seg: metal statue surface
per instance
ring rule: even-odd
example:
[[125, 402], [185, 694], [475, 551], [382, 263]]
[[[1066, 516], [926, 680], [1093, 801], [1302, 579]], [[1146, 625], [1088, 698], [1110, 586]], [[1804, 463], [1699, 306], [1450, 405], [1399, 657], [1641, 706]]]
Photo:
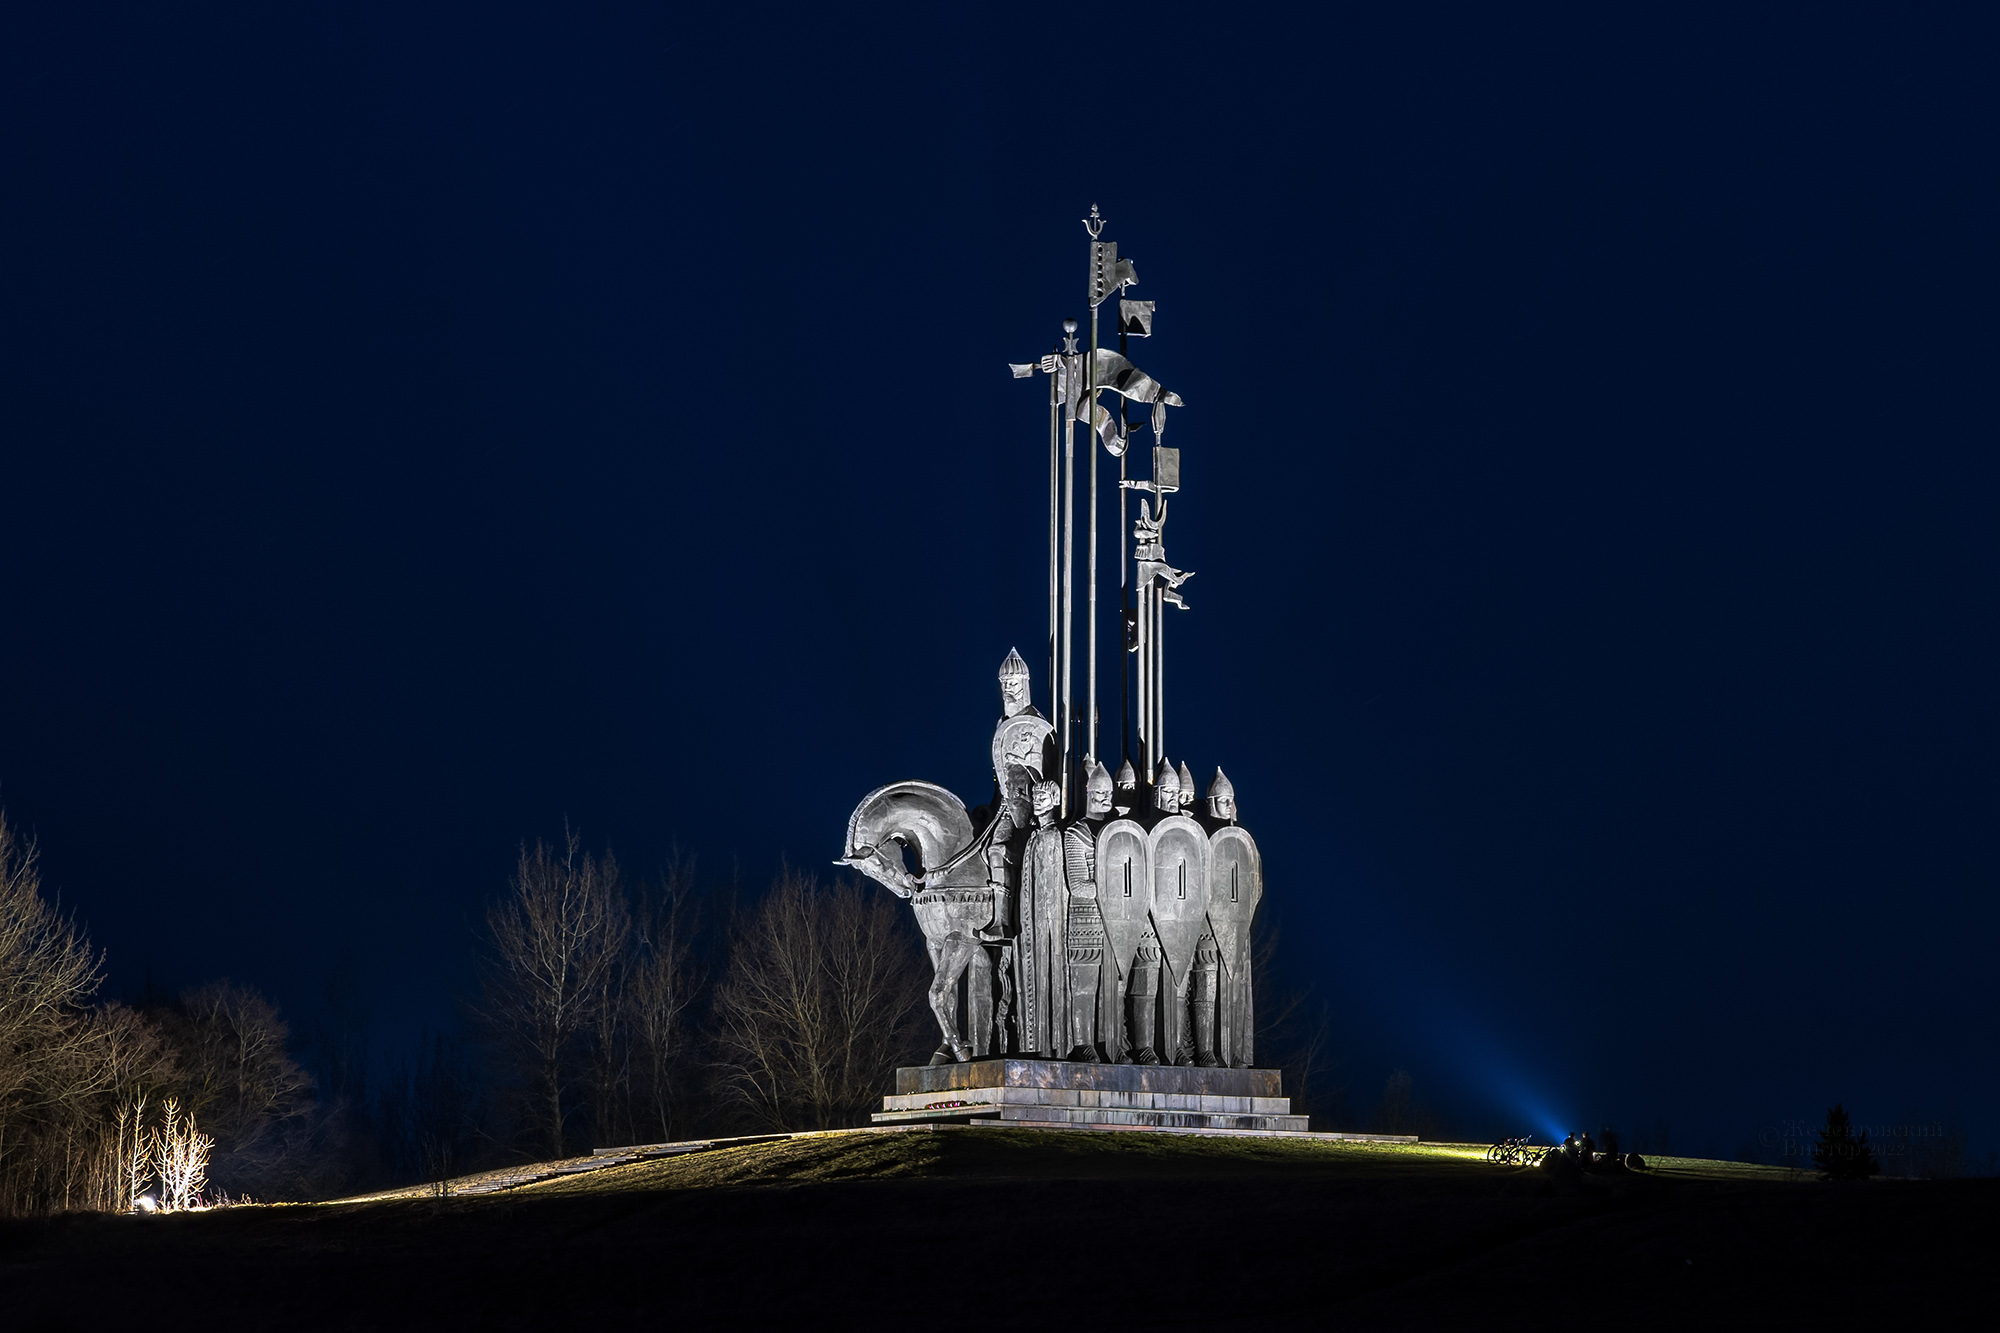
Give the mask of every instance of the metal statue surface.
[[[1248, 1068], [1255, 1058], [1251, 928], [1263, 891], [1261, 854], [1238, 820], [1236, 789], [1218, 767], [1203, 799], [1192, 768], [1165, 756], [1164, 610], [1188, 608], [1180, 589], [1192, 575], [1167, 563], [1164, 533], [1170, 496], [1181, 492], [1181, 448], [1163, 445], [1168, 410], [1184, 402], [1127, 358], [1127, 338], [1154, 336], [1156, 304], [1122, 297], [1138, 281], [1133, 262], [1102, 236], [1105, 222], [1094, 205], [1088, 218], [1087, 346], [1078, 320], [1066, 320], [1055, 350], [1009, 368], [1016, 378], [1048, 376], [1048, 711], [1036, 707], [1029, 662], [1011, 649], [998, 672], [1002, 708], [989, 745], [995, 797], [976, 811], [935, 783], [900, 781], [870, 793], [850, 818], [842, 861], [911, 903], [933, 966], [929, 1000], [941, 1032], [933, 1065], [1007, 1054], [1055, 1060]], [[1116, 464], [1120, 691], [1117, 776], [1098, 756], [1098, 471]], [[1152, 431], [1151, 477], [1128, 477], [1136, 431]], [[1099, 309], [1115, 296], [1118, 349], [1099, 346]], [[1077, 522], [1079, 463], [1086, 470], [1083, 524]], [[1072, 688], [1082, 655], [1082, 706]], [[1129, 491], [1140, 492], [1136, 518], [1127, 513]], [[1077, 425], [1083, 425], [1083, 459], [1077, 458]]]

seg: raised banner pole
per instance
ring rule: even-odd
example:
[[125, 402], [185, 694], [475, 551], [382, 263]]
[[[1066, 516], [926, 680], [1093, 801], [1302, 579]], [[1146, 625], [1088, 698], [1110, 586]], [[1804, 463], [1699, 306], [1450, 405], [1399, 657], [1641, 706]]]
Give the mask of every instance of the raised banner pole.
[[[1090, 349], [1086, 372], [1086, 446], [1090, 456], [1087, 571], [1086, 740], [1083, 767], [1086, 771], [1095, 763], [1098, 715], [1096, 703], [1097, 667], [1097, 587], [1098, 441], [1096, 425], [1096, 368], [1099, 337], [1099, 307], [1104, 295], [1097, 290], [1102, 279], [1094, 261], [1089, 279], [1090, 313]], [[1091, 221], [1086, 223], [1095, 242], [1104, 227], [1093, 204]]]

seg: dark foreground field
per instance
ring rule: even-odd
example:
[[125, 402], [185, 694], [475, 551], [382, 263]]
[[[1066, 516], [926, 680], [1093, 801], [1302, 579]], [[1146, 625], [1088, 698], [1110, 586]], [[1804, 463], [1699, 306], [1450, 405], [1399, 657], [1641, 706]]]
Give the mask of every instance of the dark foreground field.
[[913, 1327], [1286, 1324], [1379, 1327], [1877, 1326], [1963, 1322], [1992, 1307], [1996, 1180], [1831, 1187], [1766, 1169], [1666, 1160], [1657, 1171], [1559, 1186], [1538, 1170], [1485, 1165], [1473, 1150], [1024, 1131], [963, 1130], [795, 1140], [637, 1164], [484, 1197], [254, 1208], [155, 1218], [72, 1216], [0, 1228], [0, 1325], [10, 1330], [129, 1328], [191, 1323], [232, 1330], [447, 1327], [565, 1329], [600, 1324], [668, 1327], [685, 1320]]

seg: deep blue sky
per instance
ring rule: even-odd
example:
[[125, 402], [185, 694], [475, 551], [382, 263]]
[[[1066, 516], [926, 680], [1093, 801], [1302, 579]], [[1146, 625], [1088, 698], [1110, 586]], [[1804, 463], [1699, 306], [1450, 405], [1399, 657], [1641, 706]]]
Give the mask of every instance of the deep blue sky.
[[1000, 6], [694, 17], [658, 9], [340, 6], [11, 9], [0, 27], [0, 804], [42, 840], [48, 877], [108, 950], [113, 989], [237, 976], [309, 1023], [326, 973], [351, 954], [386, 1042], [449, 1020], [479, 905], [501, 889], [517, 842], [575, 824], [642, 870], [679, 844], [761, 882], [780, 856], [823, 864], [857, 798], [881, 781], [928, 775], [981, 800], [998, 661], [1042, 636], [1044, 388], [1007, 377], [1082, 309], [1085, 209], [1098, 202], [1160, 316], [1134, 359], [1187, 398], [1169, 437], [1185, 449], [1168, 550], [1197, 576], [1169, 640], [1170, 749], [1203, 776], [1224, 764], [1266, 852], [1289, 951], [1338, 1009], [1354, 1099], [1367, 1104], [1395, 1064], [1466, 1123], [1671, 1122], [1681, 1144], [1723, 1150], [1842, 1098], [1865, 1119], [1948, 1114], [2000, 1139], [1995, 1061], [1996, 431], [2000, 105], [1991, 10], [1338, 8], [1066, 11]]

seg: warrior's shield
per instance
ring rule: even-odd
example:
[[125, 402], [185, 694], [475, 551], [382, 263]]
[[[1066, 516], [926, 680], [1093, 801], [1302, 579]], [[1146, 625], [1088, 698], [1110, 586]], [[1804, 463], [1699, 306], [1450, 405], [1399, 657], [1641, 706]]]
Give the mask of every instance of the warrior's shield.
[[1211, 837], [1211, 875], [1209, 917], [1215, 934], [1224, 971], [1222, 1059], [1240, 1068], [1253, 1060], [1250, 962], [1251, 925], [1262, 891], [1260, 854], [1251, 836], [1238, 826], [1220, 828]]
[[1191, 971], [1196, 943], [1202, 931], [1210, 899], [1208, 835], [1195, 820], [1182, 814], [1162, 818], [1151, 831], [1150, 846], [1153, 883], [1151, 907], [1156, 930], [1177, 986], [1183, 984]]
[[1146, 833], [1139, 824], [1126, 818], [1109, 821], [1098, 834], [1097, 855], [1098, 905], [1106, 937], [1107, 957], [1114, 962], [1118, 978], [1128, 978], [1152, 903], [1150, 854]]
[[1006, 772], [1009, 765], [1018, 765], [1028, 770], [1038, 779], [1045, 773], [1045, 746], [1054, 729], [1052, 723], [1032, 712], [1024, 712], [1000, 722], [996, 728], [991, 747], [994, 773], [1004, 792], [1006, 788]]

